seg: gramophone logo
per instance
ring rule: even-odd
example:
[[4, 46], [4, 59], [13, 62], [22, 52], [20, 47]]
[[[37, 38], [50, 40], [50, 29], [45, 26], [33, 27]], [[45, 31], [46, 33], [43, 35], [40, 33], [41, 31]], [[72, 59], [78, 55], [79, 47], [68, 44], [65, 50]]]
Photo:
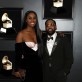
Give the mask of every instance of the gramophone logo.
[[3, 69], [7, 70], [11, 70], [12, 68], [12, 63], [8, 58], [8, 56], [4, 56], [2, 59], [2, 61]]
[[12, 28], [12, 20], [8, 17], [8, 13], [4, 13], [2, 16], [1, 20], [2, 20], [3, 25], [1, 29], [0, 30], [2, 32], [6, 33], [6, 29], [8, 28]]
[[63, 0], [53, 0], [53, 6], [56, 7], [63, 7]]

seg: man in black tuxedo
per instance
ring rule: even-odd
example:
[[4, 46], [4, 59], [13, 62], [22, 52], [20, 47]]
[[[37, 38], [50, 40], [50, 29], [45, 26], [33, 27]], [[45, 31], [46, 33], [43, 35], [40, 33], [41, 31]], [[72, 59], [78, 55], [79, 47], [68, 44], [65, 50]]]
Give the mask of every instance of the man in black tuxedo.
[[47, 19], [45, 23], [45, 27], [47, 35], [44, 37], [43, 38], [44, 49], [43, 60], [43, 78], [44, 82], [66, 82], [67, 78], [67, 76], [70, 72], [71, 67], [73, 63], [73, 55], [71, 43], [69, 41], [66, 37], [67, 36], [62, 36], [56, 32], [57, 27], [56, 26], [56, 22], [52, 19]]

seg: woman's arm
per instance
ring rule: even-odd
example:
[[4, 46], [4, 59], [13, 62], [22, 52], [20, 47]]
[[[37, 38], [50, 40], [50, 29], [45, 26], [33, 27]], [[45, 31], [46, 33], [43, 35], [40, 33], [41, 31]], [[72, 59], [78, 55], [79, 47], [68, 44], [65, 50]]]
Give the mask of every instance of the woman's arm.
[[15, 48], [15, 65], [14, 69], [12, 73], [14, 76], [19, 77], [21, 78], [24, 74], [24, 70], [21, 69], [22, 56], [23, 52], [22, 45], [22, 36], [23, 36], [22, 32], [19, 32], [17, 35], [16, 39]]

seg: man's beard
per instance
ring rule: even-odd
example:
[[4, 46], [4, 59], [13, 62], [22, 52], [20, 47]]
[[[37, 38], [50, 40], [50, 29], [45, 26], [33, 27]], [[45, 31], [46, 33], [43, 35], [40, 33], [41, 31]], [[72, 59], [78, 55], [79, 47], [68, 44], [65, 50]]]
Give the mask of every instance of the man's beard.
[[49, 31], [50, 30], [45, 31], [47, 32], [47, 34], [51, 36], [52, 35], [55, 33], [55, 30]]

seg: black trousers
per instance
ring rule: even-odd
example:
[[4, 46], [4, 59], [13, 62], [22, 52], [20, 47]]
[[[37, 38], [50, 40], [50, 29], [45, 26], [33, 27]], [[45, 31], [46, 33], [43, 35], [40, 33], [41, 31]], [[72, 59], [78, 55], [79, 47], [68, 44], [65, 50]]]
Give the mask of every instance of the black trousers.
[[67, 80], [67, 76], [65, 75], [63, 71], [58, 71], [54, 72], [52, 69], [46, 69], [43, 73], [43, 82], [66, 82]]

